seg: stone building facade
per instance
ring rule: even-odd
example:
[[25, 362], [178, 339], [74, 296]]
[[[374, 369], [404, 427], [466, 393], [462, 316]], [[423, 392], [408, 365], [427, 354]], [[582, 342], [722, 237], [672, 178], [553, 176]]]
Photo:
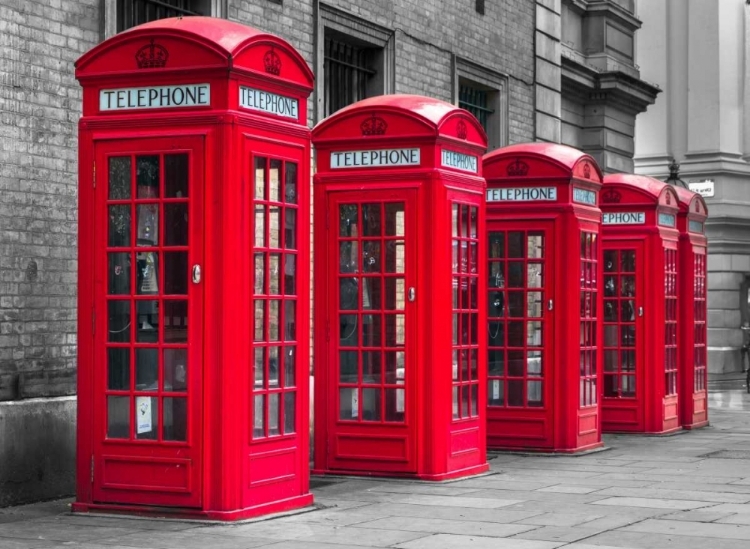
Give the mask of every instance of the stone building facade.
[[564, 142], [588, 150], [611, 172], [628, 168], [632, 159], [633, 117], [655, 98], [656, 89], [641, 81], [632, 61], [633, 36], [640, 24], [629, 0], [199, 0], [26, 0], [0, 0], [0, 333], [0, 505], [72, 493], [74, 464], [76, 347], [77, 122], [81, 111], [81, 90], [73, 76], [74, 61], [99, 42], [136, 23], [159, 17], [193, 13], [227, 18], [282, 36], [298, 49], [318, 77], [309, 108], [311, 126], [350, 101], [384, 93], [418, 93], [456, 103], [474, 112], [486, 128], [491, 148], [533, 140]]
[[672, 160], [679, 164], [679, 179], [688, 184], [698, 184], [708, 191], [705, 197], [709, 211], [706, 229], [709, 245], [708, 268], [708, 364], [710, 373], [740, 371], [742, 337], [750, 338], [750, 329], [743, 334], [742, 325], [750, 326], [750, 140], [750, 6], [746, 0], [640, 0], [637, 7], [645, 22], [639, 36], [637, 61], [645, 78], [656, 83], [665, 91], [654, 108], [639, 116], [636, 128], [636, 147], [635, 164], [637, 172], [666, 180]]

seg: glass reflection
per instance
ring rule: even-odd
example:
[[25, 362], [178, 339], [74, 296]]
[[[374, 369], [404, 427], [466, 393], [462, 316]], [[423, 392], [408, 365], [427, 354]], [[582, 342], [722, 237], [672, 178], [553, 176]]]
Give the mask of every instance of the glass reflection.
[[123, 200], [131, 198], [131, 157], [128, 156], [124, 157], [109, 157], [109, 200]]

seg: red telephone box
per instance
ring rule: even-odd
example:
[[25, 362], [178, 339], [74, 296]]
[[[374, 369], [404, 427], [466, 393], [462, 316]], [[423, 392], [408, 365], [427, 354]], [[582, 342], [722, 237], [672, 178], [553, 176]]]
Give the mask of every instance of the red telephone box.
[[705, 235], [705, 221], [707, 217], [707, 207], [702, 197], [696, 193], [680, 187], [675, 187], [679, 201], [679, 212], [677, 218], [677, 227], [680, 233], [678, 254], [679, 258], [678, 295], [679, 330], [678, 345], [678, 377], [680, 400], [680, 424], [686, 429], [699, 428], [708, 425], [707, 377], [707, 298], [706, 290], [707, 272], [707, 239]]
[[321, 214], [315, 218], [314, 236], [315, 278], [315, 473], [407, 476], [438, 481], [487, 471], [484, 423], [484, 380], [486, 363], [479, 351], [485, 344], [484, 309], [478, 305], [484, 290], [484, 266], [477, 260], [484, 252], [479, 236], [482, 223], [485, 182], [481, 175], [480, 156], [486, 149], [486, 137], [480, 125], [468, 112], [442, 101], [414, 95], [387, 95], [364, 100], [341, 110], [313, 129], [318, 171], [314, 179], [315, 204]]
[[597, 351], [600, 332], [598, 281], [600, 277], [600, 214], [598, 199], [602, 178], [599, 168], [593, 158], [572, 147], [545, 143], [530, 143], [506, 147], [485, 155], [483, 162], [487, 185], [487, 236], [488, 254], [484, 257], [488, 264], [488, 389], [487, 432], [489, 448], [571, 453], [601, 447], [599, 394], [600, 360]]
[[677, 228], [678, 198], [674, 187], [649, 177], [623, 174], [605, 176], [601, 198], [603, 251], [604, 335], [603, 346], [604, 362], [602, 411], [604, 432], [667, 433], [679, 429], [678, 376], [678, 233]]
[[76, 511], [115, 510], [143, 513], [153, 512], [231, 520], [310, 505], [308, 461], [309, 170], [310, 148], [306, 106], [314, 78], [301, 56], [282, 39], [227, 20], [188, 17], [160, 20], [123, 32], [95, 47], [77, 62], [76, 75], [83, 87], [83, 117], [80, 121], [78, 450]]

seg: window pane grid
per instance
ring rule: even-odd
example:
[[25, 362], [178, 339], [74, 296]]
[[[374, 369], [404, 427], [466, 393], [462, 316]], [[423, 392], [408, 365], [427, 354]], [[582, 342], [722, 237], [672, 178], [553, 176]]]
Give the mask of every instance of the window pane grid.
[[325, 117], [348, 105], [367, 97], [367, 85], [370, 78], [377, 73], [371, 69], [373, 53], [372, 49], [364, 48], [326, 36], [325, 41], [324, 66], [325, 90], [325, 104], [324, 109]]
[[459, 85], [459, 107], [467, 110], [473, 114], [479, 121], [486, 131], [489, 118], [495, 111], [488, 106], [489, 102], [489, 92], [477, 88], [464, 83]]
[[694, 301], [694, 342], [693, 354], [694, 376], [694, 392], [706, 391], [707, 346], [706, 299], [706, 256], [703, 254], [694, 254], [694, 296], [693, 294]]
[[297, 307], [296, 272], [298, 231], [297, 222], [297, 163], [261, 156], [252, 158], [253, 204], [252, 270], [253, 315], [252, 336], [253, 342], [251, 423], [253, 440], [296, 433], [296, 396], [297, 342], [296, 325]]
[[597, 405], [597, 323], [598, 319], [596, 305], [597, 300], [598, 242], [596, 233], [582, 231], [580, 235], [581, 251], [580, 298], [580, 382], [579, 403], [581, 407]]
[[636, 328], [635, 324], [636, 314], [636, 286], [635, 282], [636, 264], [636, 255], [635, 250], [621, 249], [609, 249], [604, 251], [604, 340], [603, 344], [604, 356], [604, 397], [609, 398], [636, 398]]
[[677, 395], [677, 251], [673, 249], [664, 249], [665, 271], [664, 279], [665, 293], [665, 326], [664, 339], [665, 349], [664, 353], [665, 389], [665, 395]]
[[451, 206], [452, 248], [453, 321], [452, 344], [452, 413], [454, 421], [478, 416], [478, 253], [478, 208], [473, 205], [455, 202]]
[[118, 2], [119, 7], [118, 28], [118, 32], [147, 22], [170, 17], [202, 15], [197, 9], [195, 0], [132, 0]]

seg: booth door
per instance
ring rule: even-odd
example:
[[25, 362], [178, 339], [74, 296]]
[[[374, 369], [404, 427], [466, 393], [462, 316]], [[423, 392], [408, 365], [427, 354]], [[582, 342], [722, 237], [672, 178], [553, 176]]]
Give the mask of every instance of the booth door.
[[602, 419], [603, 431], [640, 431], [644, 429], [644, 408], [645, 402], [643, 360], [645, 351], [642, 329], [642, 320], [644, 257], [643, 244], [638, 241], [603, 241], [603, 301], [604, 305], [603, 320], [604, 329], [603, 350], [604, 354]]
[[488, 447], [550, 448], [553, 443], [553, 390], [555, 382], [552, 317], [554, 307], [553, 246], [553, 222], [535, 222], [493, 223], [488, 222], [488, 411]]
[[328, 468], [353, 471], [392, 472], [416, 472], [416, 358], [414, 337], [416, 332], [415, 284], [416, 278], [415, 205], [416, 191], [403, 190], [359, 193], [334, 193], [330, 195], [328, 224], [331, 265], [329, 281], [330, 294], [328, 333], [330, 357], [328, 375], [329, 385]]
[[92, 470], [93, 497], [96, 502], [192, 507], [201, 505], [201, 448], [202, 292], [198, 277], [202, 256], [202, 199], [204, 138], [176, 137], [99, 143], [96, 148], [95, 214], [95, 298], [94, 447]]

